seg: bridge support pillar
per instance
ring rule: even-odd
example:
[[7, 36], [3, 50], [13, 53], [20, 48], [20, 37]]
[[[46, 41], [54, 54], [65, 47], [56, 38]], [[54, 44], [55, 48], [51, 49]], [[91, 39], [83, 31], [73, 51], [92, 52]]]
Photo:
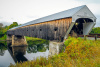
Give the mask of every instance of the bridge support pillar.
[[16, 37], [16, 35], [12, 35], [12, 46], [26, 46], [27, 44], [27, 42], [25, 36], [21, 36], [17, 35]]
[[64, 43], [63, 42], [59, 42], [49, 41], [49, 56], [54, 56], [52, 55], [58, 54], [64, 51], [65, 47]]
[[12, 40], [12, 35], [7, 35], [7, 40]]

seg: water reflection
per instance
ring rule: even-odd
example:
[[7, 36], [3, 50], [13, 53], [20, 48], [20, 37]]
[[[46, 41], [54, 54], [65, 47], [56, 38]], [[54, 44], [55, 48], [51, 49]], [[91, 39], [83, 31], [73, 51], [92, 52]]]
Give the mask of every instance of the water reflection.
[[30, 53], [43, 52], [45, 52], [48, 48], [49, 50], [49, 41], [45, 40], [38, 40], [34, 41], [30, 40], [29, 42], [28, 40], [28, 45], [27, 52]]
[[[32, 41], [32, 40], [30, 40], [28, 41], [28, 46], [21, 46], [21, 47], [11, 47], [11, 41], [8, 41], [7, 44], [8, 44], [8, 50], [14, 61], [16, 63], [16, 62], [23, 62], [23, 61], [27, 61], [27, 59], [29, 59], [29, 58], [27, 58], [27, 55], [29, 57], [30, 56], [32, 59], [31, 60], [33, 60], [33, 57], [35, 57], [35, 56], [33, 56], [34, 54], [32, 55], [32, 53], [34, 53], [37, 54], [37, 52], [46, 52], [46, 50], [48, 50], [49, 47], [49, 42], [47, 40], [40, 40], [38, 41], [37, 39], [36, 41]], [[37, 55], [40, 56], [41, 54]], [[28, 53], [26, 54], [26, 52]], [[30, 55], [31, 55], [31, 56]], [[25, 57], [26, 56], [26, 57]]]
[[[48, 57], [49, 49], [48, 51], [49, 47], [49, 42], [45, 40], [41, 40], [37, 41], [38, 40], [34, 41], [30, 40], [29, 42], [28, 40], [28, 46], [18, 47], [11, 47], [11, 41], [7, 41], [6, 43], [6, 41], [2, 42], [0, 42], [0, 59], [1, 57], [0, 63], [0, 67], [3, 66], [3, 67], [11, 65], [10, 64], [10, 63], [14, 63], [13, 64], [17, 62], [21, 62], [29, 60], [35, 60], [32, 58], [36, 58], [41, 56], [46, 57]], [[7, 46], [8, 44], [8, 48]], [[3, 64], [4, 63], [6, 64]]]
[[0, 56], [3, 56], [5, 52], [5, 50], [7, 50], [6, 42], [5, 41], [1, 41], [3, 42], [0, 42]]
[[24, 46], [22, 47], [8, 47], [8, 50], [13, 59], [15, 63], [18, 62], [28, 61], [26, 60], [28, 59], [24, 57], [24, 56], [26, 52], [26, 48], [28, 47]]

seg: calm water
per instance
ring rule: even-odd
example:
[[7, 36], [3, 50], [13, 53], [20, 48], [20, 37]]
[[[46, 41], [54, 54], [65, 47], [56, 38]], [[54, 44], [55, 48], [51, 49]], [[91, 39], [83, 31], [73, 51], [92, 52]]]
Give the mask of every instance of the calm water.
[[[48, 41], [28, 41], [28, 46], [20, 47], [13, 47], [9, 46], [11, 45], [11, 42], [0, 41], [0, 67], [7, 67], [11, 64], [15, 64], [16, 62], [20, 62], [21, 60], [21, 62], [29, 60], [33, 60], [37, 58], [38, 57], [43, 56], [44, 57], [48, 57], [49, 51], [48, 49], [49, 47]], [[6, 46], [8, 43], [9, 47]]]

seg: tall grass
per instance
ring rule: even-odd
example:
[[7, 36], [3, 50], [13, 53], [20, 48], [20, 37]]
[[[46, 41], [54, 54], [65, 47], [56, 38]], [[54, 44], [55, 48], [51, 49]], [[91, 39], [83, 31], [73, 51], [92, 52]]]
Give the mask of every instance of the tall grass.
[[28, 61], [21, 63], [16, 63], [15, 65], [11, 64], [10, 67], [100, 67], [100, 40], [95, 41], [91, 40], [84, 40], [80, 38], [68, 38], [64, 43], [66, 46], [66, 48], [64, 52], [59, 54], [60, 55], [55, 55], [51, 57], [47, 58], [49, 59], [43, 57], [39, 58], [35, 59], [37, 60]]

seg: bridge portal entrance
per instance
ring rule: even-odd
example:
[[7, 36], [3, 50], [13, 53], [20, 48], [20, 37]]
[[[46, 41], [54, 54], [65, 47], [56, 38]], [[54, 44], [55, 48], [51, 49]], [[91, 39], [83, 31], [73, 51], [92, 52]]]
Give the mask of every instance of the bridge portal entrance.
[[77, 35], [87, 35], [89, 32], [94, 23], [92, 22], [94, 21], [88, 18], [80, 18], [76, 20], [74, 26], [73, 26], [71, 31], [70, 32], [71, 35], [74, 35], [72, 34]]

